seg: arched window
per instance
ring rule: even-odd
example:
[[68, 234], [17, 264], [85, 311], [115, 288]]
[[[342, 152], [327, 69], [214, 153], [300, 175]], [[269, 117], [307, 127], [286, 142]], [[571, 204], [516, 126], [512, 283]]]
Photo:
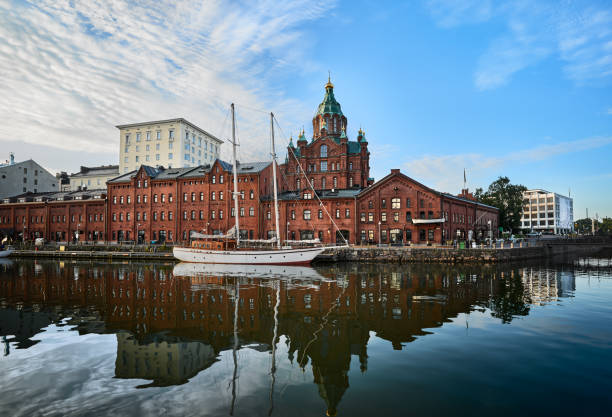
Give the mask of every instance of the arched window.
[[333, 188], [337, 188], [337, 177], [333, 177]]
[[321, 145], [320, 150], [320, 157], [327, 157], [328, 148], [327, 145]]
[[296, 186], [297, 190], [300, 190], [300, 179], [298, 179], [300, 178], [296, 179]]
[[326, 179], [327, 178], [323, 177], [321, 179], [321, 189], [326, 189]]
[[349, 177], [349, 187], [352, 187], [353, 185], [353, 178], [351, 177]]

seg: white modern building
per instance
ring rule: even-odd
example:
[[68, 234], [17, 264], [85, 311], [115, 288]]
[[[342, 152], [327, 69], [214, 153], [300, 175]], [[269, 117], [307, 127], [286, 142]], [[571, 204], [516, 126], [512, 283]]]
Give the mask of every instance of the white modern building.
[[71, 174], [69, 178], [70, 180], [70, 184], [69, 191], [74, 191], [86, 189], [97, 189], [106, 188], [106, 182], [109, 180], [119, 176], [119, 165], [102, 165], [104, 166], [90, 167], [81, 166], [79, 172]]
[[521, 224], [522, 228], [536, 232], [541, 232], [559, 234], [567, 234], [574, 231], [573, 203], [573, 199], [556, 193], [539, 189], [526, 190], [523, 194], [523, 213], [521, 219]]
[[0, 198], [5, 198], [20, 195], [29, 192], [34, 193], [59, 191], [58, 179], [33, 160], [28, 160], [20, 162], [15, 162], [13, 153], [10, 153], [10, 159], [0, 165]]
[[120, 132], [120, 154], [119, 169], [121, 174], [135, 170], [143, 164], [158, 167], [162, 166], [168, 168], [191, 167], [211, 163], [218, 158], [222, 141], [199, 127], [182, 118], [121, 125], [116, 126]]

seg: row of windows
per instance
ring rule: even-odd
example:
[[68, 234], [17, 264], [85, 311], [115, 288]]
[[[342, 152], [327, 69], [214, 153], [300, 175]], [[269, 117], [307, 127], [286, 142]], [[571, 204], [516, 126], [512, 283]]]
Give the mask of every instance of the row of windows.
[[[401, 199], [397, 197], [395, 197], [391, 199], [391, 209], [401, 209]], [[386, 210], [387, 206], [387, 199], [383, 198], [382, 200], [381, 198], [381, 208]], [[405, 204], [407, 208], [411, 208], [411, 200], [410, 198], [406, 198]], [[368, 206], [369, 210], [374, 208], [374, 203], [371, 199], [368, 202]], [[420, 201], [420, 207], [424, 207], [424, 201], [422, 198]]]
[[[51, 223], [66, 223], [66, 215], [53, 215], [50, 217]], [[100, 222], [104, 221], [104, 214], [89, 214], [89, 222]], [[44, 223], [44, 216], [31, 216], [30, 222], [31, 224]], [[16, 216], [15, 219], [17, 224], [21, 223], [26, 224], [26, 216]], [[5, 224], [10, 223], [10, 216], [2, 216], [0, 219], [0, 224]], [[70, 221], [73, 223], [77, 221], [77, 217], [73, 214], [70, 218]], [[83, 222], [83, 215], [78, 215], [78, 222]]]
[[[381, 229], [379, 238], [381, 242], [385, 243], [389, 240], [392, 242], [401, 242], [404, 237], [404, 232], [400, 229], [389, 229], [391, 230]], [[435, 235], [435, 231], [430, 229], [431, 230], [419, 229], [419, 241], [425, 242], [426, 241], [434, 241]], [[375, 230], [360, 230], [360, 237], [362, 242], [375, 242]], [[405, 241], [408, 242], [413, 241], [412, 230], [405, 230]]]
[[[434, 219], [434, 212], [432, 211], [424, 212], [426, 211], [419, 211], [419, 219]], [[374, 222], [374, 212], [367, 212], [367, 222]], [[387, 212], [380, 212], [380, 222], [387, 222]], [[399, 222], [400, 216], [400, 212], [391, 213], [394, 222]], [[408, 211], [405, 215], [406, 222], [410, 222], [412, 219], [412, 212]], [[360, 216], [360, 221], [365, 224], [366, 221], [366, 213], [361, 211]]]
[[[305, 209], [302, 214], [303, 220], [311, 220], [312, 216], [311, 210]], [[340, 219], [342, 213], [341, 209], [336, 209], [335, 214], [335, 218]], [[295, 210], [291, 210], [290, 214], [290, 218], [295, 221], [296, 215]], [[350, 218], [350, 209], [346, 208], [344, 214], [345, 218]], [[323, 219], [323, 210], [319, 209], [317, 215], [318, 219]], [[271, 219], [271, 212], [267, 210], [267, 220]]]
[[[131, 196], [130, 195], [126, 196], [113, 196], [113, 204], [116, 205], [118, 200], [120, 205], [126, 203], [131, 205]], [[138, 205], [142, 201], [143, 203], [147, 203], [148, 197], [147, 195], [136, 195], [136, 201]], [[161, 202], [164, 203], [166, 202], [166, 195], [162, 193], [160, 196]], [[153, 202], [156, 203], [158, 202], [158, 194], [153, 194]], [[173, 195], [171, 192], [168, 196], [168, 201], [173, 203]], [[146, 180], [145, 183], [146, 185]]]
[[[124, 221], [124, 213], [112, 213], [112, 221]], [[141, 220], [146, 221], [147, 219], [147, 212], [140, 213], [139, 211], [135, 213], [136, 218], [136, 222]], [[163, 221], [166, 220], [166, 212], [161, 210], [159, 219]], [[167, 215], [167, 220], [173, 220], [173, 212], [168, 210]], [[131, 218], [131, 213], [127, 212], [125, 215], [125, 220], [130, 222]], [[154, 211], [153, 216], [153, 220], [158, 221], [158, 213]]]

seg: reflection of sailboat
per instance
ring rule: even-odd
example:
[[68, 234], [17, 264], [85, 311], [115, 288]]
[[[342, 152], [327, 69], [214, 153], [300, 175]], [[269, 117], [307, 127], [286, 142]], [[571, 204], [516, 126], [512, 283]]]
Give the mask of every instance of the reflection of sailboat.
[[174, 266], [173, 272], [173, 276], [199, 277], [208, 276], [225, 276], [251, 278], [273, 279], [313, 281], [329, 281], [330, 279], [326, 278], [318, 273], [315, 269], [308, 267], [273, 265], [243, 265], [221, 264], [181, 263]]
[[230, 411], [230, 415], [233, 415], [236, 398], [236, 383], [238, 376], [237, 371], [238, 373], [237, 353], [239, 341], [238, 338], [238, 316], [239, 294], [239, 282], [237, 279], [234, 294], [234, 313], [233, 330], [234, 342], [232, 351], [234, 368], [233, 372], [232, 381], [232, 398]]
[[277, 281], [274, 283], [276, 287], [276, 302], [274, 308], [274, 327], [272, 343], [272, 357], [271, 372], [270, 403], [270, 407], [268, 415], [272, 415], [273, 410], [274, 406], [274, 391], [276, 368], [276, 346], [278, 334], [278, 326], [279, 322], [278, 318], [278, 314], [280, 302], [280, 282]]

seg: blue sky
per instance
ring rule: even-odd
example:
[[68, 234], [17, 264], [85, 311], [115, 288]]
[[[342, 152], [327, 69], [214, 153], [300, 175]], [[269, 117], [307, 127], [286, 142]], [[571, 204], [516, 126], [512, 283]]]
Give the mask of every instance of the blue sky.
[[6, 40], [0, 48], [1, 87], [0, 111], [4, 116], [0, 134], [5, 152], [15, 151], [19, 160], [32, 157], [51, 170], [77, 171], [78, 166], [118, 162], [117, 124], [183, 116], [221, 138], [229, 134], [226, 118], [229, 102], [236, 102], [239, 116], [240, 158], [264, 159], [266, 152], [259, 144], [268, 137], [265, 111], [275, 111], [285, 134], [296, 134], [303, 125], [309, 133], [311, 118], [322, 97], [328, 69], [332, 74], [336, 95], [349, 122], [348, 136], [354, 139], [360, 126], [366, 131], [371, 150], [372, 173], [378, 180], [396, 167], [416, 179], [441, 190], [456, 193], [461, 189], [465, 167], [470, 188], [485, 187], [501, 174], [530, 188], [543, 188], [575, 197], [575, 218], [583, 217], [587, 206], [592, 214], [612, 216], [612, 53], [612, 4], [607, 1], [416, 1], [404, 2], [337, 1], [237, 2], [211, 1], [154, 1], [127, 2], [43, 0], [32, 2], [0, 0], [0, 37]]

